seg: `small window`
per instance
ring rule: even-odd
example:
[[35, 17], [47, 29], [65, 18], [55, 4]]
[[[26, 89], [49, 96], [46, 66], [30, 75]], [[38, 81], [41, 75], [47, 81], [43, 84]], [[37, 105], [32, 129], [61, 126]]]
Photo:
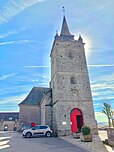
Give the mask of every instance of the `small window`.
[[19, 120], [16, 118], [15, 121], [16, 122]]
[[71, 59], [74, 57], [72, 52], [69, 52], [68, 57]]
[[71, 84], [76, 84], [76, 80], [74, 76], [72, 76], [70, 80]]
[[9, 117], [9, 120], [13, 120], [13, 118], [11, 117]]
[[71, 89], [72, 94], [78, 96], [78, 90], [76, 89]]

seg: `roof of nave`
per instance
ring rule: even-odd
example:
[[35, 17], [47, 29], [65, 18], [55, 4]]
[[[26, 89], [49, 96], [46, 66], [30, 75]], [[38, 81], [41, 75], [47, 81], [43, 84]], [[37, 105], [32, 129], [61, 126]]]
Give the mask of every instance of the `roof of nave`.
[[19, 105], [21, 104], [28, 105], [38, 105], [41, 101], [42, 97], [43, 98], [45, 91], [46, 93], [49, 89], [50, 88], [38, 87], [33, 87], [29, 94], [27, 96]]

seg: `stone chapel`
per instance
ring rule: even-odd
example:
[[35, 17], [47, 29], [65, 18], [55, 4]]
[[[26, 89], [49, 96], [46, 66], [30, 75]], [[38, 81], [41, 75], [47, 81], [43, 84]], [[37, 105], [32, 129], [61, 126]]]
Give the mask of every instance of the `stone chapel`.
[[94, 114], [93, 104], [90, 85], [88, 72], [85, 54], [84, 49], [84, 44], [81, 34], [77, 40], [74, 39], [74, 35], [71, 34], [65, 16], [64, 16], [60, 35], [56, 33], [51, 51], [50, 55], [51, 59], [51, 75], [50, 88], [34, 87], [33, 88], [26, 98], [19, 104], [20, 109], [19, 116], [19, 123], [21, 127], [23, 123], [24, 124], [29, 124], [33, 122], [37, 124], [44, 124], [48, 125], [52, 128], [54, 133], [59, 136], [68, 135], [79, 130], [84, 124], [89, 126], [92, 130], [92, 134], [97, 134], [97, 126]]

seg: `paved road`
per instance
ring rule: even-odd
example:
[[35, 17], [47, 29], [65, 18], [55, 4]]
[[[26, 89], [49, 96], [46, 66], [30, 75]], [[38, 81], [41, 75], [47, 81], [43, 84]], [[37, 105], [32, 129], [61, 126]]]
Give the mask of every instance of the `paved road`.
[[0, 132], [0, 152], [89, 152], [85, 150], [78, 147], [74, 145], [64, 141], [61, 139], [55, 137], [45, 138], [47, 137], [30, 138], [23, 138], [21, 134], [16, 132]]

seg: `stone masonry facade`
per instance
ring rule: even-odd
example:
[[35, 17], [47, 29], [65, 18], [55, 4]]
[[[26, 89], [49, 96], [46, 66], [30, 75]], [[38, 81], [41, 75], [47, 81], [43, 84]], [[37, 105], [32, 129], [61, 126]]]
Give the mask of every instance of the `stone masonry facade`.
[[[80, 35], [78, 40], [74, 40], [73, 35], [70, 34], [67, 23], [65, 18], [64, 16], [61, 34], [60, 36], [56, 35], [55, 38], [52, 49], [51, 54], [51, 85], [53, 92], [53, 102], [57, 102], [55, 106], [53, 108], [53, 113], [54, 117], [53, 117], [55, 133], [57, 131], [58, 135], [62, 135], [71, 133], [70, 113], [73, 108], [77, 108], [81, 110], [83, 114], [84, 124], [85, 124], [91, 127], [93, 135], [97, 133], [97, 127], [94, 114], [93, 107], [91, 91], [90, 86], [88, 73], [85, 55], [84, 50], [84, 45], [83, 40]], [[66, 125], [61, 124], [66, 121]]]
[[[75, 40], [73, 35], [70, 33], [67, 22], [65, 16], [64, 16], [61, 30], [61, 34], [56, 33], [53, 44], [50, 56], [51, 58], [51, 77], [50, 88], [33, 88], [33, 89], [25, 100], [20, 105], [20, 119], [22, 119], [21, 116], [26, 118], [27, 123], [31, 122], [29, 121], [34, 121], [38, 124], [46, 124], [53, 128], [54, 133], [59, 136], [64, 135], [68, 135], [72, 133], [71, 130], [71, 121], [70, 119], [71, 111], [76, 108], [80, 110], [82, 113], [83, 119], [83, 123], [91, 128], [93, 134], [97, 134], [97, 125], [96, 123], [94, 114], [92, 98], [90, 85], [88, 71], [87, 67], [85, 54], [84, 50], [84, 46], [85, 44], [81, 36], [79, 36], [78, 40]], [[35, 97], [32, 103], [33, 96], [36, 96], [37, 96], [37, 100]], [[38, 97], [38, 91], [40, 91], [40, 95], [39, 93], [40, 98]], [[50, 89], [52, 94], [50, 97]], [[42, 97], [41, 99], [41, 95], [42, 93]], [[47, 91], [48, 93], [45, 92]], [[27, 103], [30, 102], [29, 104]]]

